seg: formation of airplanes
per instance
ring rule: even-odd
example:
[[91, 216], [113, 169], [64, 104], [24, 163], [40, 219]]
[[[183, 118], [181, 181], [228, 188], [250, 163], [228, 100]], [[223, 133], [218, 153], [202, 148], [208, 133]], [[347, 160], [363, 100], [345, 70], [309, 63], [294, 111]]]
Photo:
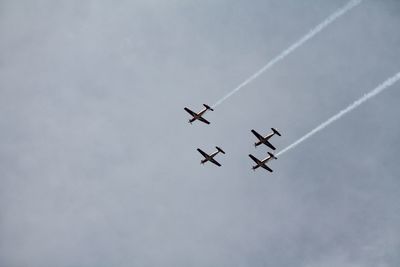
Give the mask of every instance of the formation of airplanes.
[[[273, 150], [276, 150], [276, 147], [271, 144], [269, 140], [275, 135], [280, 136], [282, 135], [274, 128], [271, 128], [272, 132], [266, 135], [265, 137], [263, 136], [253, 129], [251, 131], [255, 136], [258, 140], [254, 144], [255, 148], [262, 144], [266, 145], [268, 147]], [[208, 111], [213, 111], [215, 110], [206, 104], [203, 104], [204, 108], [199, 112], [195, 112], [186, 107], [183, 109], [187, 112], [193, 117], [188, 120], [191, 125], [194, 121], [198, 120], [206, 124], [210, 124], [211, 123], [202, 116]], [[257, 164], [251, 167], [254, 171], [260, 167], [270, 172], [274, 171], [266, 164], [270, 161], [278, 158], [270, 152], [267, 152], [268, 156], [261, 160], [257, 158], [251, 154], [248, 156]], [[222, 166], [218, 161], [213, 158], [220, 153], [225, 154], [225, 153], [220, 147], [216, 146], [216, 151], [210, 154], [205, 152], [199, 148], [196, 150], [205, 158], [199, 163], [204, 164], [207, 162], [210, 162], [220, 167]]]

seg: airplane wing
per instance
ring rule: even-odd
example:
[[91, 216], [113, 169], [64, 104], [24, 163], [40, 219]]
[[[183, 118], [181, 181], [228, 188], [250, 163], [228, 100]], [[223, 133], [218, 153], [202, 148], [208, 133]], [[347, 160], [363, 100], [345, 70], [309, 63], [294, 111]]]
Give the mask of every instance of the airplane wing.
[[200, 149], [198, 147], [197, 151], [205, 157], [203, 158], [207, 158], [206, 159], [210, 156], [209, 155]]
[[210, 124], [210, 122], [202, 117], [200, 117], [197, 119], [207, 124]]
[[261, 166], [261, 167], [269, 171], [269, 172], [273, 172], [274, 171], [265, 164], [264, 164], [262, 165]]
[[262, 136], [253, 129], [251, 131], [261, 142], [264, 138]]
[[270, 142], [266, 141], [263, 143], [273, 150], [277, 150], [276, 149]]
[[191, 110], [186, 107], [185, 106], [184, 110], [194, 117], [198, 115], [197, 114]]
[[255, 157], [253, 155], [249, 154], [249, 157], [255, 162], [259, 165], [261, 165], [261, 161]]
[[220, 163], [215, 160], [216, 159], [211, 158], [210, 160], [209, 158], [209, 161], [220, 167], [222, 165]]

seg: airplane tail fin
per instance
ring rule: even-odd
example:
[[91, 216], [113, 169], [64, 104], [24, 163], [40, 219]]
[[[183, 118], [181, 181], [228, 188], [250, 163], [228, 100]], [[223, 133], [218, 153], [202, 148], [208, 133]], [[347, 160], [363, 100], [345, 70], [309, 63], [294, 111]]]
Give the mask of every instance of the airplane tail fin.
[[216, 146], [216, 149], [220, 152], [224, 154], [226, 153], [220, 148], [221, 147]]
[[268, 153], [271, 158], [277, 159], [277, 157], [273, 154], [269, 152]]
[[275, 135], [276, 133], [278, 136], [282, 136], [281, 135], [275, 128], [271, 128]]
[[209, 110], [214, 111], [214, 109], [213, 109], [209, 106], [207, 104], [203, 104], [204, 107]]

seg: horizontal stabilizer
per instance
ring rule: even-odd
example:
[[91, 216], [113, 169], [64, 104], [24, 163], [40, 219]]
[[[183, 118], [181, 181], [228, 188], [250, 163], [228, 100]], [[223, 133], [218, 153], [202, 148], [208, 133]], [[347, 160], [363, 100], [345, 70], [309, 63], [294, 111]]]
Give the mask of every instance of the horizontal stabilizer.
[[277, 157], [273, 154], [269, 152], [268, 153], [271, 158], [277, 159]]
[[220, 152], [224, 154], [226, 153], [220, 148], [221, 147], [216, 146], [216, 149]]
[[209, 110], [214, 111], [214, 109], [213, 109], [209, 106], [207, 104], [203, 104], [204, 107]]
[[281, 136], [281, 135], [275, 128], [271, 128], [273, 132], [279, 136]]

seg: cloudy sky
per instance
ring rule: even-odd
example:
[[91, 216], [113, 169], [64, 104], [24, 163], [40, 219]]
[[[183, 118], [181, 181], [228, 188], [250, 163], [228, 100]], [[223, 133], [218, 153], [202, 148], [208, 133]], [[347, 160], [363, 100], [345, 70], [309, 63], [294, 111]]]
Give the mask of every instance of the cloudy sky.
[[[0, 0], [0, 266], [23, 267], [194, 266], [305, 266], [383, 267], [400, 265], [400, 189], [399, 142], [400, 82], [270, 164], [273, 174], [260, 170], [253, 173], [248, 153], [264, 158], [268, 150], [264, 147], [254, 148], [253, 128], [263, 134], [275, 126], [284, 135], [271, 140], [281, 150], [400, 70], [400, 2], [396, 0], [367, 0], [206, 116], [212, 125], [196, 123], [189, 125], [183, 107], [199, 110], [203, 103], [213, 104], [334, 11], [345, 4], [347, 0], [168, 0], [35, 1], [23, 0]], [[228, 153], [217, 157], [224, 167], [199, 164], [201, 157], [196, 147], [211, 153], [217, 144]]]

